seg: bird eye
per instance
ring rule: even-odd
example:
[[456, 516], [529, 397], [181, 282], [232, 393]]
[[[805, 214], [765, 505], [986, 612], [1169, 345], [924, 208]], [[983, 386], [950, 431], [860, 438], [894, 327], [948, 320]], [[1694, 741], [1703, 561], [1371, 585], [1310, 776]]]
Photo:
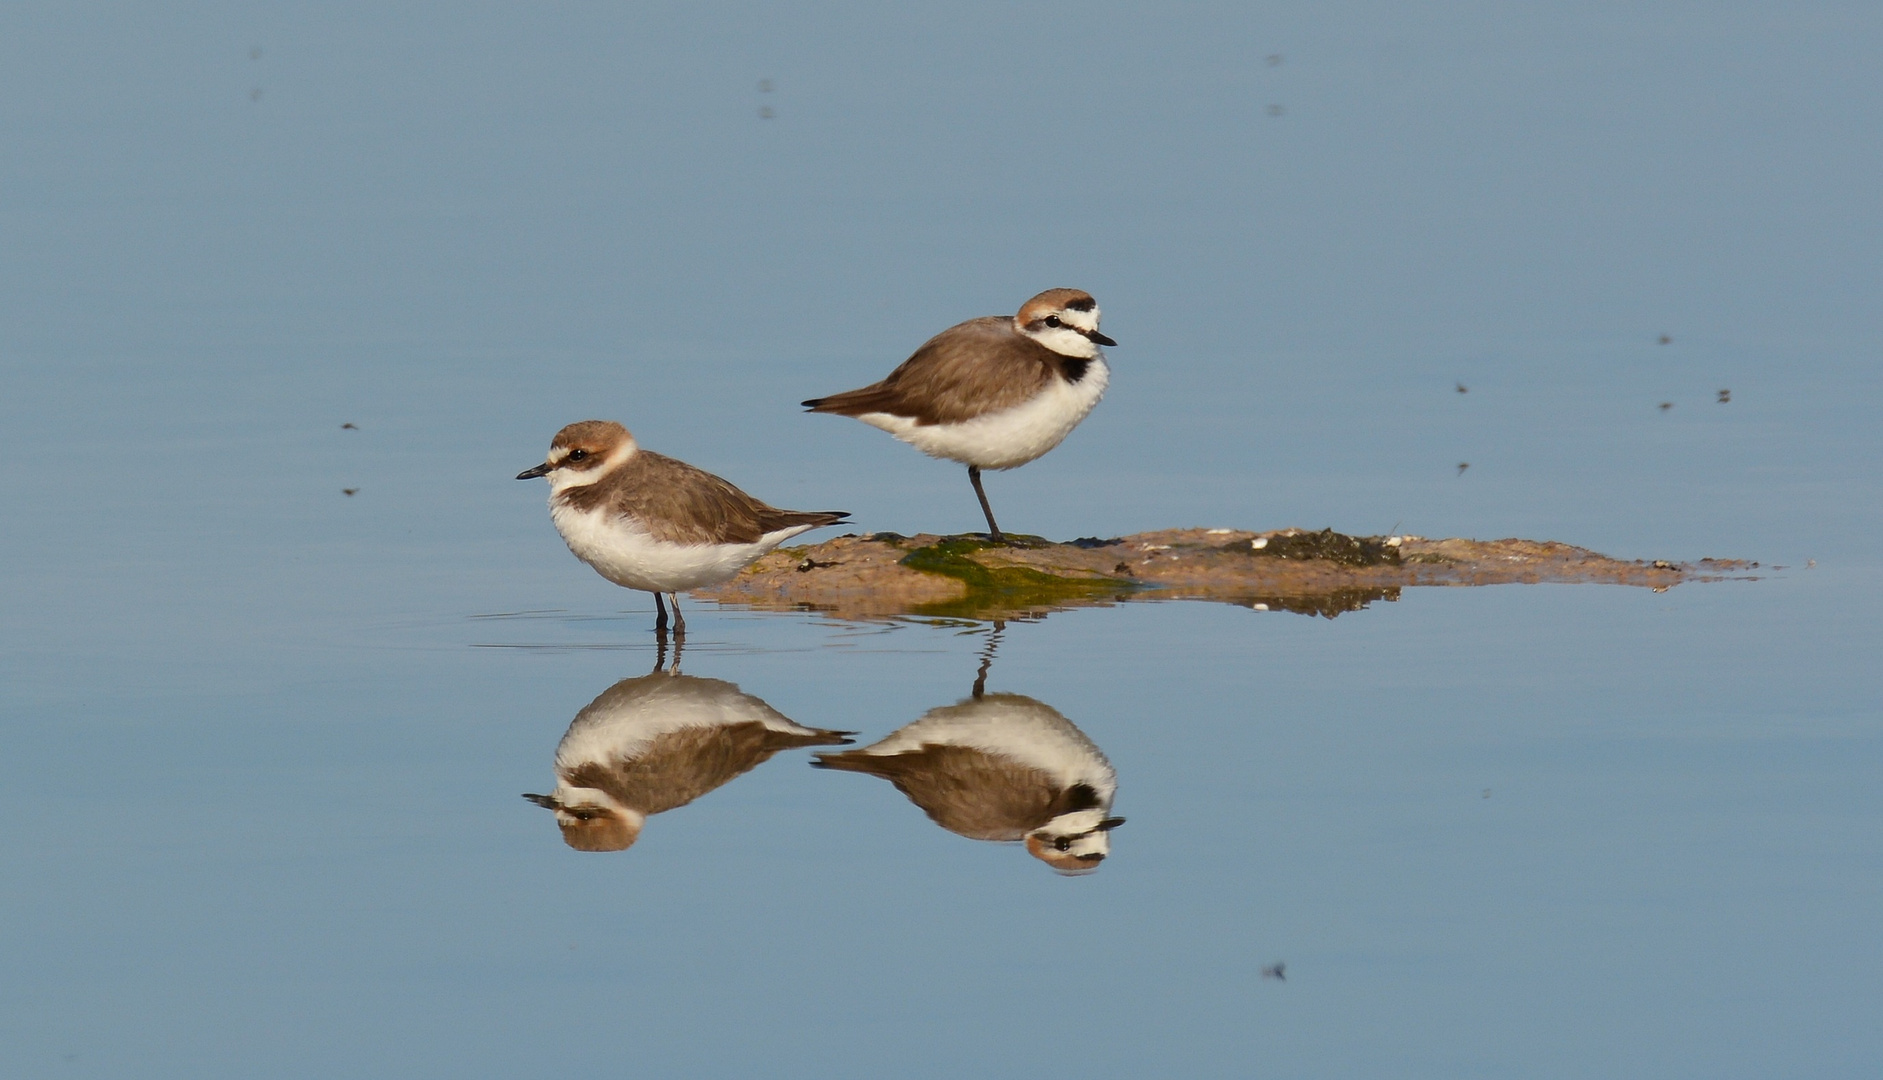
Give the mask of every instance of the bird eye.
[[589, 456], [589, 452], [584, 449], [575, 449], [567, 456], [567, 460], [572, 461], [580, 461], [585, 459]]
[[1055, 840], [1054, 845], [1055, 849], [1062, 852], [1070, 850], [1071, 844], [1071, 839], [1067, 837], [1060, 837]]
[[1062, 322], [1057, 315], [1049, 315], [1043, 320], [1046, 326], [1057, 328], [1063, 326]]

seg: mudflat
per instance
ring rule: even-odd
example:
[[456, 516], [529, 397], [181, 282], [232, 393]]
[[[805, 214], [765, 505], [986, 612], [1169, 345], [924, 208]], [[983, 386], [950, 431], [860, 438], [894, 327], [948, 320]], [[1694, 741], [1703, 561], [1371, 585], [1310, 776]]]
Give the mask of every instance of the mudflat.
[[1691, 562], [1618, 559], [1565, 543], [1527, 540], [1430, 539], [1414, 536], [1352, 536], [1331, 530], [1186, 528], [1059, 542], [1021, 535], [993, 544], [982, 534], [904, 536], [893, 533], [842, 536], [813, 546], [779, 549], [722, 586], [693, 594], [717, 602], [766, 609], [818, 610], [842, 617], [865, 618], [908, 615], [970, 618], [1017, 617], [1063, 608], [1142, 600], [1209, 600], [1331, 616], [1381, 600], [1397, 600], [1401, 588], [1550, 583], [1615, 584], [1662, 590], [1684, 582], [1752, 577], [1760, 565], [1737, 559], [1706, 558]]

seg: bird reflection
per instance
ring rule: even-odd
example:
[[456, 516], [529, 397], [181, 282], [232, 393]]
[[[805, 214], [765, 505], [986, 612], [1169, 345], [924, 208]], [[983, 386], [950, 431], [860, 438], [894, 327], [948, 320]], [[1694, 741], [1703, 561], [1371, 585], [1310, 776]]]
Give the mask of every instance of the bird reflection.
[[648, 816], [684, 805], [729, 782], [788, 748], [850, 744], [849, 733], [801, 726], [730, 682], [679, 674], [677, 653], [672, 669], [664, 669], [658, 660], [653, 674], [618, 681], [577, 714], [558, 745], [555, 756], [556, 788], [552, 794], [526, 794], [522, 797], [553, 811], [565, 844], [580, 851], [619, 851], [635, 843]]
[[1033, 698], [1011, 693], [986, 693], [985, 681], [1001, 627], [996, 623], [970, 698], [934, 709], [873, 745], [843, 752], [818, 754], [814, 766], [865, 773], [888, 780], [941, 827], [974, 840], [1023, 841], [1028, 852], [1064, 875], [1094, 871], [1110, 851], [1110, 831], [1125, 821], [1109, 814], [1116, 788], [1116, 774], [1103, 753], [1087, 736], [1056, 710]]

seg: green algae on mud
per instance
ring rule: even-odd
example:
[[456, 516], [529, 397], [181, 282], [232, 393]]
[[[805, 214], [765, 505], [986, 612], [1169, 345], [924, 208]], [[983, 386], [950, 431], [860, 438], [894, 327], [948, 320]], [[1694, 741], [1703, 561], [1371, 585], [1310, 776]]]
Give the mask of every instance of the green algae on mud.
[[1029, 550], [1050, 547], [1051, 542], [1032, 536], [1010, 536], [1004, 546], [980, 536], [953, 536], [908, 552], [898, 564], [916, 571], [956, 579], [966, 585], [966, 592], [957, 599], [918, 605], [910, 614], [944, 617], [972, 617], [994, 610], [1047, 610], [1075, 606], [1087, 606], [1113, 601], [1147, 586], [1111, 577], [1091, 576], [1072, 577], [1023, 566], [989, 566], [968, 557], [972, 554], [996, 548]]
[[1011, 536], [999, 544], [982, 534], [905, 536], [894, 533], [842, 536], [818, 545], [774, 551], [729, 583], [694, 594], [720, 603], [775, 610], [815, 610], [843, 618], [915, 617], [981, 619], [1036, 617], [1057, 609], [1165, 599], [1209, 600], [1264, 610], [1334, 617], [1378, 601], [1395, 602], [1404, 587], [1541, 583], [1604, 583], [1666, 589], [1683, 582], [1746, 578], [1757, 563], [1708, 559], [1693, 563], [1615, 559], [1567, 544], [1520, 540], [1429, 540], [1415, 536], [1351, 536], [1329, 529], [1256, 531], [1194, 528], [1156, 531], [1109, 539], [1086, 537], [1064, 544], [1033, 536]]

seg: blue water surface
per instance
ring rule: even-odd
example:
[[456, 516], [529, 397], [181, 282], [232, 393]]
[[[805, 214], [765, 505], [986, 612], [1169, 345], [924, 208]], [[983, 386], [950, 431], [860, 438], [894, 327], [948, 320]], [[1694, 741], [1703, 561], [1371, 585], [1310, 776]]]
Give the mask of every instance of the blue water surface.
[[[650, 1076], [1869, 1077], [1883, 1067], [1883, 810], [1882, 307], [1876, 304], [1883, 239], [1883, 13], [1868, 4], [948, 6], [19, 4], [0, 18], [0, 703], [0, 1072], [65, 1077], [513, 1076], [545, 1068]], [[878, 737], [968, 694], [992, 645], [986, 687], [1050, 704], [1105, 750], [1120, 778], [1111, 856], [1094, 875], [1061, 879], [1017, 848], [950, 835], [881, 780], [815, 770], [794, 750], [650, 824], [625, 854], [575, 853], [520, 792], [549, 790], [557, 739], [591, 698], [656, 663], [649, 598], [604, 583], [561, 548], [526, 469], [561, 424], [598, 415], [781, 506], [848, 507], [862, 530], [962, 532], [981, 524], [961, 471], [795, 402], [875, 380], [933, 332], [1059, 285], [1092, 290], [1116, 347], [1109, 397], [1057, 452], [987, 484], [1006, 527], [1066, 539], [1193, 525], [1564, 540], [1626, 558], [1759, 560], [1758, 579], [1651, 590], [1594, 585], [1419, 589], [1331, 620], [1217, 604], [1137, 602], [1010, 624], [846, 621], [690, 604], [686, 673], [731, 681], [796, 721]]]

